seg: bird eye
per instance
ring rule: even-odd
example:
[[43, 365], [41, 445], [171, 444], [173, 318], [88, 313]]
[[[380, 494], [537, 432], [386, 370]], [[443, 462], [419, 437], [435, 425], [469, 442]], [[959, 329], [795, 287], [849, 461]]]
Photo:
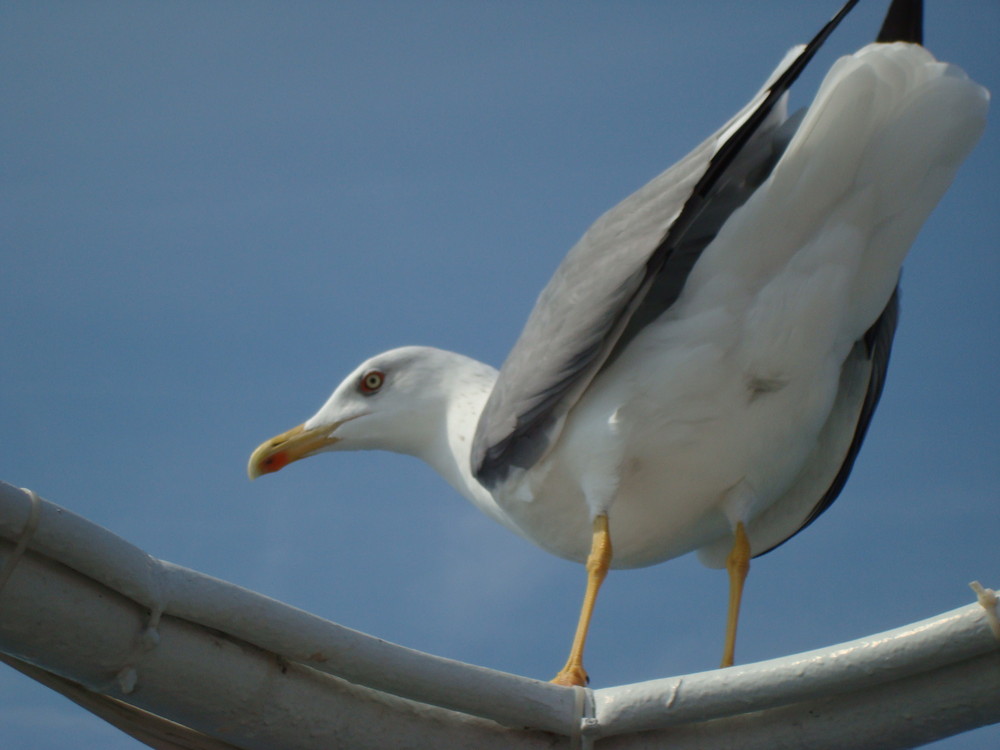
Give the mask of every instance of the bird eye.
[[385, 376], [383, 372], [376, 370], [366, 372], [361, 378], [360, 383], [360, 389], [363, 394], [370, 395], [378, 391], [384, 383]]

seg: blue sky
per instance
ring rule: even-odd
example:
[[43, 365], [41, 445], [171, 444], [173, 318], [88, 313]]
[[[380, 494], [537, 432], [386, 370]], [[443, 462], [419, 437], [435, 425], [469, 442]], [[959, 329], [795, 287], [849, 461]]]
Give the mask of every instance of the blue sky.
[[[358, 360], [409, 342], [455, 349], [499, 366], [538, 293], [568, 248], [598, 215], [681, 156], [745, 102], [790, 45], [812, 36], [838, 2], [539, 3], [13, 2], [0, 6], [0, 205], [4, 292], [0, 299], [0, 415], [6, 439], [0, 479], [28, 488], [112, 530], [156, 556], [238, 583], [346, 625], [414, 648], [547, 680], [564, 660], [583, 587], [582, 567], [549, 556], [480, 515], [428, 468], [407, 457], [358, 453], [321, 456], [250, 484], [244, 466], [257, 443], [309, 417]], [[998, 372], [1000, 131], [993, 123], [916, 243], [904, 270], [903, 316], [885, 395], [850, 483], [837, 503], [810, 530], [753, 564], [736, 658], [754, 661], [852, 639], [972, 602], [969, 579], [998, 588]], [[688, 556], [645, 570], [612, 572], [599, 601], [586, 662], [597, 687], [709, 669], [719, 661], [726, 578]], [[11, 670], [0, 670], [0, 720], [6, 749], [136, 748], [140, 745]], [[1000, 92], [1000, 2], [928, 1], [926, 46]], [[886, 2], [863, 2], [801, 81], [808, 91], [833, 59], [873, 37]], [[996, 726], [939, 744], [950, 750], [1000, 744]]]

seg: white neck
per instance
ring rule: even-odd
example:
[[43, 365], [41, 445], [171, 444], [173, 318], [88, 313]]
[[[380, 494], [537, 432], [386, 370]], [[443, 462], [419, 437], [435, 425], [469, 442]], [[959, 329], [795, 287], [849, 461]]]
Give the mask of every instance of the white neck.
[[489, 491], [476, 480], [472, 473], [470, 457], [471, 447], [479, 417], [492, 389], [497, 373], [493, 368], [474, 360], [468, 360], [467, 365], [444, 385], [450, 392], [443, 425], [433, 431], [431, 441], [413, 453], [431, 466], [458, 491], [484, 513], [508, 528], [521, 533], [496, 503]]

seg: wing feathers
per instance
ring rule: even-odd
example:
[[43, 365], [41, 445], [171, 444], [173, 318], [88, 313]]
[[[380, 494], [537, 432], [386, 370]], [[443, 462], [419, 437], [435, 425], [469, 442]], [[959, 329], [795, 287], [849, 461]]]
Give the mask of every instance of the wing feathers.
[[504, 364], [478, 424], [471, 455], [473, 473], [488, 489], [497, 486], [515, 469], [527, 469], [540, 459], [558, 436], [562, 420], [613, 353], [624, 334], [627, 340], [674, 302], [698, 256], [731, 213], [751, 194], [747, 181], [755, 188], [777, 160], [772, 154], [786, 134], [780, 133], [785, 93], [836, 26], [858, 1], [849, 0], [812, 41], [785, 61], [762, 92], [733, 119], [680, 162], [601, 217], [570, 252], [540, 296], [520, 338]]
[[[876, 321], [856, 344], [843, 367], [838, 399], [819, 437], [816, 449], [807, 461], [800, 478], [773, 507], [781, 508], [788, 499], [794, 496], [819, 498], [804, 518], [792, 525], [791, 529], [781, 531], [777, 539], [759, 538], [765, 548], [754, 556], [760, 556], [776, 548], [808, 526], [834, 503], [841, 492], [853, 467], [883, 391], [899, 313], [899, 289], [898, 284], [887, 305]], [[866, 382], [865, 388], [852, 387], [849, 381], [860, 377]], [[761, 518], [762, 526], [771, 526], [766, 512]], [[846, 450], [834, 447], [846, 443]], [[854, 413], [858, 416], [853, 420], [846, 417]]]

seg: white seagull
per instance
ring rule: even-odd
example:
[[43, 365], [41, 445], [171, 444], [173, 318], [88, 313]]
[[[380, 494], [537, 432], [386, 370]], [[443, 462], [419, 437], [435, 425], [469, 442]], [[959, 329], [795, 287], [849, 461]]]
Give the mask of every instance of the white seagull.
[[696, 550], [705, 565], [728, 568], [731, 592], [722, 666], [732, 665], [740, 598], [751, 557], [770, 551], [809, 524], [835, 500], [847, 479], [882, 391], [898, 314], [898, 279], [906, 251], [984, 128], [989, 94], [955, 66], [939, 62], [922, 45], [920, 0], [895, 0], [876, 42], [834, 63], [807, 111], [788, 116], [785, 92], [856, 0], [850, 0], [809, 44], [792, 49], [750, 103], [682, 160], [599, 218], [567, 256], [541, 294], [519, 339], [500, 371], [465, 356], [428, 347], [405, 347], [382, 353], [360, 364], [307, 422], [260, 445], [249, 460], [251, 479], [323, 451], [382, 449], [419, 456], [491, 518], [558, 556], [586, 563], [588, 586], [568, 661], [553, 682], [586, 685], [582, 651], [595, 598], [608, 569], [648, 566]]

